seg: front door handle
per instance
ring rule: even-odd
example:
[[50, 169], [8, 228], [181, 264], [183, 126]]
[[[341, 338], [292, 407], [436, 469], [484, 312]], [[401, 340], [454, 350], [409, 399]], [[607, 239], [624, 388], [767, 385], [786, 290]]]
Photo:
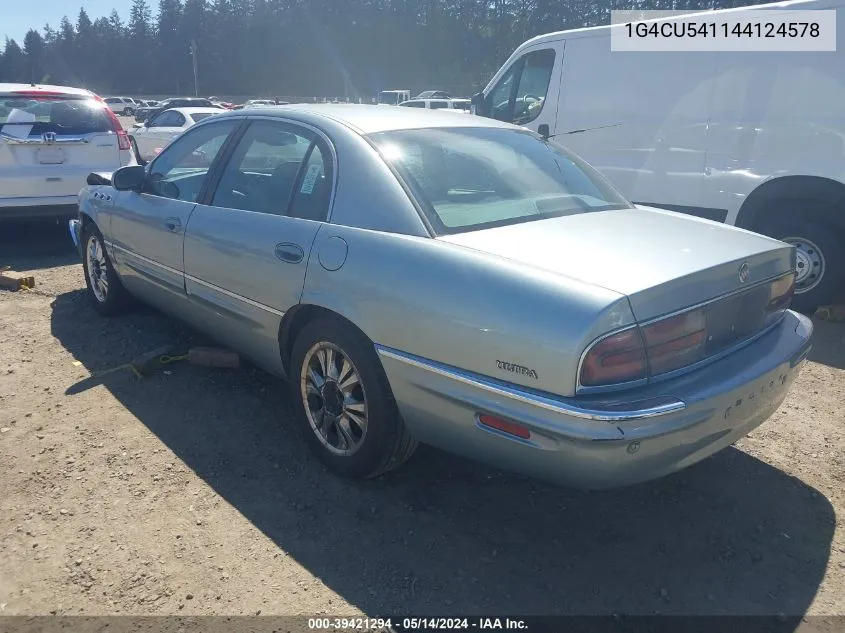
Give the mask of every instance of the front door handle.
[[274, 251], [276, 257], [281, 260], [288, 263], [300, 263], [304, 257], [304, 250], [300, 245], [288, 242], [276, 244]]
[[181, 220], [175, 217], [171, 217], [166, 219], [164, 223], [166, 228], [171, 232], [177, 233], [181, 231]]

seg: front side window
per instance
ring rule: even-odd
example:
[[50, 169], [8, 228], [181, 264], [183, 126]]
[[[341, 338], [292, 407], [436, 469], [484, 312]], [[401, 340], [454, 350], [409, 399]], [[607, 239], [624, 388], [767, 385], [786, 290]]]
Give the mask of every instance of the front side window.
[[489, 117], [496, 119], [522, 125], [536, 119], [542, 110], [549, 87], [555, 60], [555, 51], [551, 49], [543, 49], [528, 53], [514, 62], [487, 96]]
[[229, 135], [238, 123], [234, 119], [193, 128], [180, 137], [164, 150], [150, 165], [144, 192], [153, 195], [186, 201], [196, 201], [213, 163]]
[[553, 49], [545, 49], [530, 53], [526, 56], [515, 97], [514, 110], [512, 121], [516, 124], [521, 125], [536, 119], [542, 109], [548, 90], [555, 59], [555, 53]]
[[301, 181], [300, 172], [312, 146], [313, 136], [310, 132], [286, 124], [267, 121], [254, 121], [247, 130], [231, 157], [222, 175], [212, 202], [214, 206], [279, 215], [286, 214], [295, 186]]
[[383, 157], [406, 183], [438, 234], [456, 233], [547, 218], [632, 207], [606, 179], [590, 166], [558, 145], [541, 139], [531, 132], [508, 129], [469, 128], [437, 128], [383, 132], [371, 136]]
[[149, 127], [181, 127], [184, 123], [184, 118], [179, 112], [168, 111], [159, 115], [152, 120]]

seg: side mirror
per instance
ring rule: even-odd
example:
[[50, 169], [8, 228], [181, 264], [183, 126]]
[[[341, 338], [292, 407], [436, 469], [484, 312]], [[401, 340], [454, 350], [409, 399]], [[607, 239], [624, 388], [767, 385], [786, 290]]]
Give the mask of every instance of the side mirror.
[[548, 140], [550, 137], [550, 129], [548, 124], [543, 123], [538, 126], [538, 132], [544, 139]]
[[146, 171], [144, 167], [139, 165], [134, 165], [122, 167], [113, 173], [112, 180], [112, 186], [119, 191], [141, 191], [146, 177]]
[[146, 128], [149, 128], [151, 123], [151, 119], [150, 118], [146, 118], [148, 119], [145, 119], [142, 125]]
[[490, 113], [487, 111], [485, 95], [480, 92], [473, 95], [471, 99], [470, 110], [473, 114], [487, 117]]

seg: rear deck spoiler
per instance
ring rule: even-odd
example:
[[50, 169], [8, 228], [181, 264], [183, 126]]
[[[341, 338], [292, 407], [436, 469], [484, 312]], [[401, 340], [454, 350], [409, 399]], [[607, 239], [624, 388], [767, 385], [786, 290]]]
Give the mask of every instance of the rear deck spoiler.
[[86, 183], [89, 185], [112, 185], [112, 172], [92, 172], [87, 176]]

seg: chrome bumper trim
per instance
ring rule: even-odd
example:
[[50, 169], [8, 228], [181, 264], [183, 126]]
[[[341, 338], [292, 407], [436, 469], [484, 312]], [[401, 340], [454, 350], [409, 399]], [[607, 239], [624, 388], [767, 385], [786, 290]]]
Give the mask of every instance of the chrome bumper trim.
[[683, 401], [673, 398], [652, 398], [647, 400], [599, 406], [585, 407], [575, 402], [522, 389], [421, 357], [377, 344], [376, 349], [381, 356], [399, 361], [485, 391], [559, 414], [579, 418], [613, 423], [652, 418], [684, 410], [687, 406]]
[[77, 251], [81, 253], [80, 234], [81, 236], [81, 222], [77, 219], [70, 219], [69, 222], [69, 230], [71, 238], [77, 250]]

